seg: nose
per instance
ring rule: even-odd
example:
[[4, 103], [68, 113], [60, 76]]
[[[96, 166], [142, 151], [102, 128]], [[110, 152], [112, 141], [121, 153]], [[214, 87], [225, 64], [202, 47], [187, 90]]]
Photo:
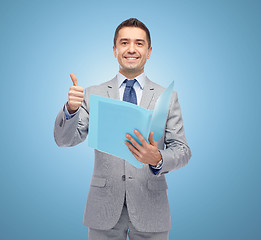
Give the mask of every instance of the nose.
[[135, 53], [136, 52], [135, 45], [134, 43], [130, 43], [129, 46], [128, 52], [131, 53]]

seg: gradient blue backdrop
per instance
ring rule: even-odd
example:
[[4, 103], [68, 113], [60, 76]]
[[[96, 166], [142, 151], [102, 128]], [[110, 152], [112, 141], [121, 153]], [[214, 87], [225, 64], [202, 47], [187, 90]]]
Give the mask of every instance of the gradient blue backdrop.
[[82, 218], [93, 167], [93, 150], [87, 147], [87, 141], [73, 148], [57, 148], [53, 136], [53, 128], [56, 115], [67, 99], [67, 92], [72, 83], [68, 74], [73, 71], [78, 78], [79, 84], [85, 87], [107, 81], [114, 77], [118, 70], [118, 64], [112, 53], [112, 42], [115, 28], [124, 20], [130, 17], [136, 17], [145, 23], [151, 31], [153, 52], [145, 70], [149, 78], [165, 87], [175, 79], [175, 89], [178, 93], [183, 115], [186, 136], [192, 151], [192, 158], [187, 166], [167, 175], [172, 221], [171, 240], [260, 239], [261, 203], [260, 190], [260, 118], [261, 62], [260, 33], [261, 11], [260, 1], [221, 0], [130, 1], [1, 1], [0, 14], [1, 38], [0, 36], [1, 102], [0, 226], [0, 239], [6, 240], [87, 239], [87, 228], [82, 225]]

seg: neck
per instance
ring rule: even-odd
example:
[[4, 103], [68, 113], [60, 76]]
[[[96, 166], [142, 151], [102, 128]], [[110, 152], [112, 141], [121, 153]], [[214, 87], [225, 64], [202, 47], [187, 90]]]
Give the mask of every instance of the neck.
[[128, 72], [119, 70], [120, 73], [124, 75], [127, 79], [131, 80], [138, 76], [144, 72], [144, 68], [143, 70], [139, 72], [134, 72], [136, 73], [132, 72]]

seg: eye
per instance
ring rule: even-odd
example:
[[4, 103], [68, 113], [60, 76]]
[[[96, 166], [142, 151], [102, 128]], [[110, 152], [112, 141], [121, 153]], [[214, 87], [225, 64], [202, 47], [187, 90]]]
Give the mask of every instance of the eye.
[[127, 43], [128, 42], [124, 41], [120, 44], [125, 45], [127, 45]]
[[137, 45], [139, 46], [143, 46], [143, 43], [142, 42], [138, 42]]

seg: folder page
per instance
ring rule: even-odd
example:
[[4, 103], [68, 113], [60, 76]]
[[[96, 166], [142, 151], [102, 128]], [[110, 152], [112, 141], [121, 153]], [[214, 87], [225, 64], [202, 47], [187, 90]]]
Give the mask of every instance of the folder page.
[[165, 128], [168, 112], [172, 94], [172, 92], [174, 85], [174, 81], [172, 81], [172, 82], [164, 91], [160, 96], [157, 101], [154, 109], [152, 117], [151, 126], [150, 130], [155, 133], [154, 134], [153, 137], [156, 142], [163, 136], [163, 133]]
[[93, 148], [121, 158], [127, 161], [136, 167], [141, 169], [142, 165], [131, 153], [125, 143], [126, 138], [125, 136], [128, 132], [136, 141], [139, 141], [134, 134], [134, 130], [136, 129], [148, 140], [149, 128], [152, 116], [152, 111], [130, 103], [118, 100], [94, 95], [90, 95], [89, 131], [88, 136], [88, 145]]
[[149, 110], [128, 102], [118, 100], [94, 95], [90, 96], [89, 128], [88, 139], [88, 145], [91, 147], [103, 152], [114, 155], [127, 161], [137, 168], [141, 168], [143, 164], [140, 162], [133, 156], [124, 142], [127, 140], [125, 136], [128, 132], [137, 142], [140, 142], [133, 132], [136, 128], [148, 142], [149, 132], [154, 131], [154, 140], [157, 141], [162, 137], [166, 122], [166, 121], [174, 83], [173, 81], [168, 88], [166, 88], [157, 101], [154, 110]]

